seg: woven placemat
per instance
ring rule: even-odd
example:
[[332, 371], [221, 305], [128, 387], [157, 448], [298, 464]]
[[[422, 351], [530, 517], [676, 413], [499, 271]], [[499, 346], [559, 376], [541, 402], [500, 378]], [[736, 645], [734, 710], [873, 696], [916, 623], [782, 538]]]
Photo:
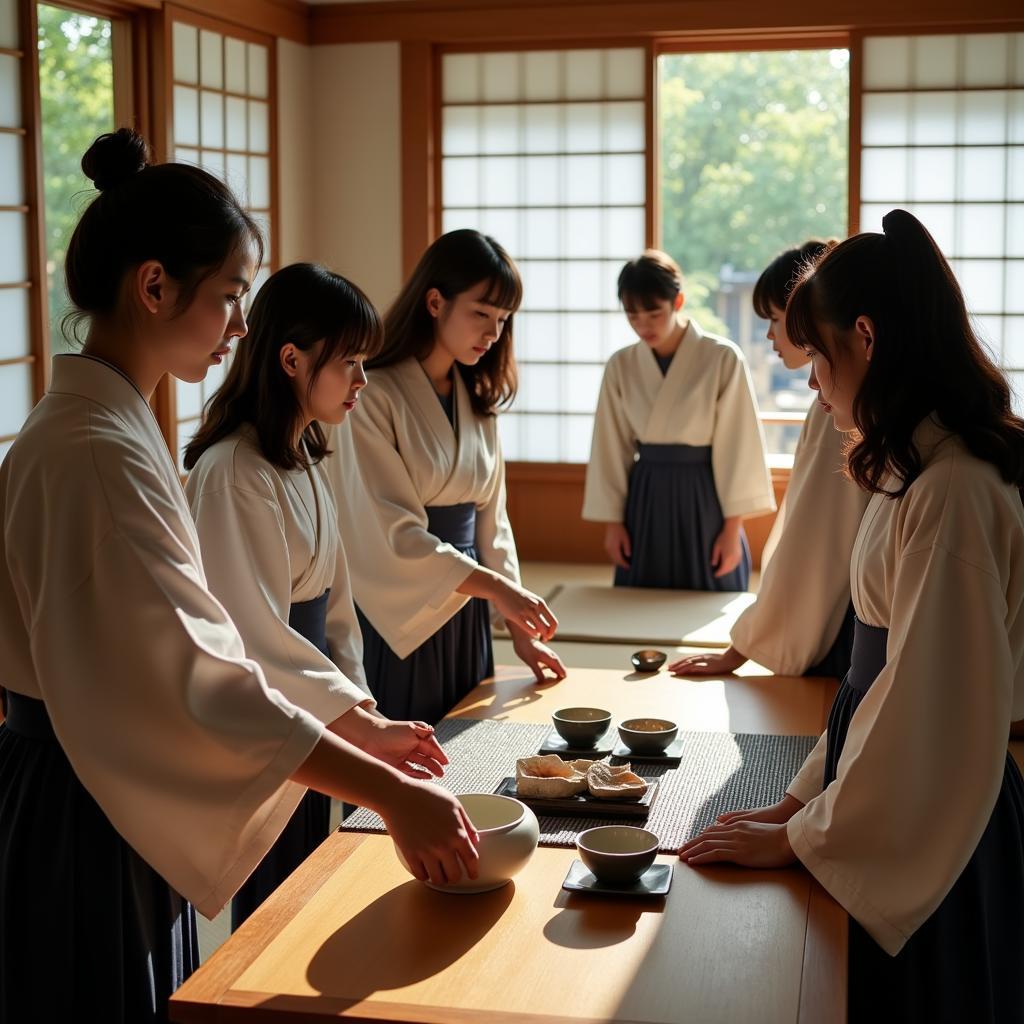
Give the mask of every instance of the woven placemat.
[[[779, 800], [818, 738], [811, 736], [782, 736], [709, 732], [682, 732], [683, 754], [678, 768], [667, 770], [659, 765], [635, 765], [634, 770], [643, 777], [660, 780], [660, 789], [645, 827], [659, 836], [663, 852], [672, 852], [725, 811], [766, 805]], [[493, 792], [506, 776], [514, 774], [515, 759], [533, 754], [551, 730], [549, 725], [481, 720], [450, 719], [439, 723], [436, 734], [451, 760], [441, 785], [453, 792]], [[542, 845], [571, 847], [584, 829], [610, 823], [608, 819], [538, 815]], [[386, 830], [378, 814], [359, 808], [341, 824], [342, 831], [381, 832]]]

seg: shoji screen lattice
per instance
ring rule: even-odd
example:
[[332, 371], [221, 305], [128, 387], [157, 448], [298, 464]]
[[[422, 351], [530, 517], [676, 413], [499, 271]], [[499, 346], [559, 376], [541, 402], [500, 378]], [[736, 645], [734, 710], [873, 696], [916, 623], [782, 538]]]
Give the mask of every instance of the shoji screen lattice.
[[883, 214], [897, 205], [909, 209], [925, 223], [952, 264], [983, 337], [1009, 372], [1019, 399], [1024, 398], [1024, 33], [868, 38], [864, 39], [860, 229], [878, 231]]
[[[250, 295], [254, 295], [271, 270], [274, 237], [272, 179], [273, 58], [272, 40], [254, 41], [175, 19], [172, 34], [174, 160], [197, 164], [226, 181], [261, 226], [265, 244], [265, 262], [257, 273]], [[182, 449], [197, 429], [204, 404], [222, 382], [226, 364], [212, 367], [202, 384], [176, 382], [177, 453], [180, 460]]]
[[621, 264], [644, 249], [646, 189], [645, 52], [640, 48], [448, 54], [443, 57], [442, 184], [444, 231], [471, 226], [495, 237], [516, 259], [524, 280], [524, 304], [515, 321], [515, 342], [520, 371], [520, 393], [512, 408], [499, 418], [506, 459], [578, 463], [588, 459], [593, 415], [605, 359], [633, 338], [618, 307], [615, 284]]

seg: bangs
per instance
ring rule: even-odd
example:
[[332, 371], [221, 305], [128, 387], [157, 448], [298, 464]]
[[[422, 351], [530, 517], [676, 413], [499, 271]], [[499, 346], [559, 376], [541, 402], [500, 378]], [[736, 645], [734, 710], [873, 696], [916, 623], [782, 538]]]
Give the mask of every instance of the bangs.
[[831, 354], [821, 338], [819, 328], [815, 321], [814, 276], [813, 272], [798, 282], [789, 297], [785, 310], [786, 331], [792, 344], [799, 349], [806, 351], [814, 350], [823, 354], [831, 366], [832, 360]]
[[761, 318], [768, 321], [771, 317], [771, 306], [782, 311], [786, 310], [788, 289], [793, 283], [788, 268], [784, 268], [779, 265], [780, 261], [775, 261], [760, 276], [756, 282], [752, 297], [753, 310]]
[[618, 297], [626, 312], [641, 311], [651, 311], [657, 308], [660, 303], [673, 301], [676, 293], [670, 296], [664, 295], [661, 290], [628, 290], [620, 288]]
[[368, 361], [380, 354], [384, 343], [384, 334], [382, 321], [375, 307], [366, 297], [352, 289], [346, 289], [345, 301], [339, 305], [335, 322], [341, 325], [339, 330], [325, 334], [322, 348], [310, 379], [315, 380], [318, 373], [331, 359], [363, 355]]
[[487, 280], [487, 290], [485, 296], [479, 301], [497, 308], [517, 312], [522, 300], [522, 284], [521, 279], [514, 265], [500, 260], [494, 269], [494, 274]]

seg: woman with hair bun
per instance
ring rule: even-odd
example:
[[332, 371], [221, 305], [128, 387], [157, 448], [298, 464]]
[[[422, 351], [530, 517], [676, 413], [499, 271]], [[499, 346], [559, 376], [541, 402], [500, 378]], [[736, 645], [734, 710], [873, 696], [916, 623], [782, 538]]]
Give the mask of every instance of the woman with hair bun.
[[1012, 411], [1010, 387], [974, 333], [958, 283], [927, 230], [909, 212], [893, 210], [883, 219], [883, 233], [858, 234], [830, 251], [793, 291], [787, 311], [788, 334], [812, 359], [811, 384], [838, 429], [849, 434], [848, 473], [871, 496], [853, 549], [851, 576], [856, 619], [852, 663], [834, 704], [826, 731], [779, 805], [726, 816], [679, 851], [690, 864], [730, 861], [756, 867], [777, 867], [798, 859], [849, 913], [849, 1020], [1016, 1022], [1024, 1020], [1024, 781], [1006, 746], [1011, 721], [1024, 717], [1024, 424]]
[[741, 519], [776, 509], [763, 436], [746, 359], [733, 342], [705, 332], [684, 310], [683, 276], [678, 265], [664, 252], [649, 250], [623, 267], [618, 280], [618, 296], [639, 341], [611, 355], [605, 370], [595, 416], [591, 454], [586, 476], [582, 518], [605, 523], [605, 548], [615, 567], [614, 585], [702, 590], [746, 591], [752, 563]]
[[[782, 675], [844, 676], [849, 669], [855, 621], [850, 596], [848, 559], [869, 496], [845, 478], [844, 438], [820, 404], [812, 402], [802, 428], [786, 493], [764, 548], [757, 600], [740, 615], [731, 632], [731, 645], [727, 650], [686, 656], [669, 665], [670, 671], [685, 676], [717, 675], [733, 672], [750, 659]], [[756, 313], [769, 322], [767, 336], [786, 368], [793, 371], [810, 365], [810, 356], [790, 341], [785, 326], [785, 308], [798, 276], [836, 243], [814, 239], [782, 253], [763, 271], [754, 288], [753, 302]]]
[[[198, 964], [194, 905], [209, 918], [218, 912], [262, 859], [309, 787], [379, 810], [417, 875], [441, 881], [476, 871], [475, 833], [453, 796], [404, 774], [391, 763], [405, 758], [386, 744], [353, 745], [269, 684], [222, 605], [208, 590], [198, 540], [176, 469], [148, 402], [164, 373], [194, 383], [247, 332], [240, 302], [260, 261], [260, 233], [226, 186], [202, 170], [178, 164], [149, 165], [145, 140], [128, 128], [98, 138], [82, 160], [83, 171], [101, 188], [74, 229], [65, 264], [69, 295], [87, 329], [82, 354], [55, 356], [50, 390], [32, 412], [0, 468], [0, 658], [7, 704], [0, 745], [0, 1020], [69, 1020], [96, 1013], [105, 1023], [166, 1021], [168, 997]], [[408, 729], [408, 753], [421, 741]]]

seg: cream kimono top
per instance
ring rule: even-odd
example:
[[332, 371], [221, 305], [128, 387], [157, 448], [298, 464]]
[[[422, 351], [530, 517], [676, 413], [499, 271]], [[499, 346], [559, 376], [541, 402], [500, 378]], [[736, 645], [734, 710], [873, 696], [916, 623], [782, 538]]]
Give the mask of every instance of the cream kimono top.
[[927, 419], [916, 435], [928, 464], [903, 498], [897, 501], [877, 494], [871, 498], [854, 545], [851, 569], [852, 594], [857, 616], [867, 624], [888, 628], [887, 663], [853, 715], [835, 780], [822, 792], [825, 739], [821, 739], [787, 791], [806, 804], [788, 823], [788, 836], [796, 855], [830, 893], [892, 956], [941, 903], [972, 855], [989, 820], [1002, 783], [1009, 723], [1024, 716], [1024, 512], [1017, 489], [1003, 482], [994, 467], [973, 457], [960, 442]]
[[76, 774], [124, 839], [176, 890], [210, 918], [220, 910], [258, 864], [289, 819], [305, 789], [288, 781], [321, 737], [323, 724], [269, 687], [258, 664], [247, 659], [238, 630], [207, 586], [196, 533], [175, 467], [149, 405], [128, 378], [104, 362], [79, 355], [56, 356], [49, 393], [37, 404], [0, 470], [0, 508], [3, 518], [0, 567], [0, 654], [4, 687], [44, 701], [59, 741]]
[[831, 418], [816, 401], [810, 407], [798, 443], [789, 485], [764, 550], [758, 599], [741, 614], [731, 632], [732, 643], [741, 653], [779, 674], [799, 676], [826, 656], [839, 632], [850, 602], [849, 562], [853, 544], [869, 495], [844, 476], [845, 459], [842, 452], [845, 436], [834, 428]]
[[518, 559], [506, 509], [505, 481], [496, 418], [476, 416], [459, 372], [454, 372], [455, 426], [451, 424], [427, 376], [417, 360], [411, 358], [391, 366], [372, 370], [357, 407], [334, 434], [328, 468], [336, 492], [356, 604], [400, 659], [407, 656], [440, 629], [470, 598], [455, 591], [478, 564], [428, 531], [426, 507], [473, 503], [477, 510], [475, 544], [480, 563], [518, 583]]
[[[340, 538], [334, 497], [323, 464], [291, 471], [274, 466], [261, 454], [255, 429], [248, 426], [204, 451], [186, 482], [186, 491], [199, 536], [209, 587], [228, 611], [243, 637], [248, 655], [260, 663], [270, 685], [280, 690], [287, 698], [328, 724], [361, 702], [374, 703], [368, 695], [362, 663], [362, 641], [353, 606], [344, 546]], [[288, 624], [290, 605], [320, 597], [329, 587], [327, 636], [330, 659]]]
[[590, 461], [587, 469], [583, 511], [584, 520], [623, 523], [629, 476], [638, 443], [712, 446], [712, 469], [717, 493], [724, 517], [755, 515], [776, 509], [763, 436], [747, 364], [738, 347], [726, 339], [704, 333], [692, 318], [664, 377], [650, 347], [640, 341], [615, 353], [607, 363], [596, 411]]

